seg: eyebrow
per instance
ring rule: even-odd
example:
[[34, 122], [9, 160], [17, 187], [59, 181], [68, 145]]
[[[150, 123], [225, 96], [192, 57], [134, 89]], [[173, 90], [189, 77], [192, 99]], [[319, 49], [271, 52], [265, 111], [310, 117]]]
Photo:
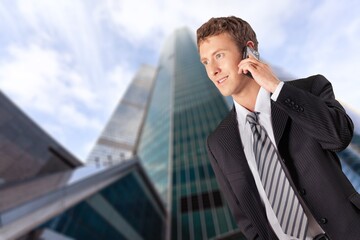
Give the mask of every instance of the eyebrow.
[[[210, 56], [212, 57], [213, 56], [217, 54], [218, 52], [223, 51], [227, 51], [227, 50], [223, 48], [219, 48], [217, 49], [213, 52], [212, 52]], [[208, 58], [203, 58], [205, 57], [201, 58], [200, 59], [201, 63], [202, 62]]]

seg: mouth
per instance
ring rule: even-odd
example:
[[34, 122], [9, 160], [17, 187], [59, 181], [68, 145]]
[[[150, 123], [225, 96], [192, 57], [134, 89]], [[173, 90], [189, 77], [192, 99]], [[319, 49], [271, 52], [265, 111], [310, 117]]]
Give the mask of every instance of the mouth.
[[224, 77], [216, 81], [218, 84], [222, 84], [223, 82], [227, 80], [228, 76]]

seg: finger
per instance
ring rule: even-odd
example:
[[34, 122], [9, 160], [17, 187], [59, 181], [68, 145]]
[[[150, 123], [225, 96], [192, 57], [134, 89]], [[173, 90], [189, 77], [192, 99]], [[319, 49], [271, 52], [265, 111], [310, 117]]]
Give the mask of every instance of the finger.
[[241, 60], [239, 64], [238, 65], [239, 68], [247, 65], [248, 64], [256, 64], [255, 60], [254, 62], [253, 59], [247, 58], [242, 60]]
[[247, 68], [246, 70], [247, 66], [246, 62], [241, 61], [238, 66], [238, 74], [244, 73], [245, 75], [248, 71]]
[[246, 63], [241, 63], [238, 65], [239, 69], [238, 70], [238, 74], [243, 73], [243, 74], [247, 74], [248, 72], [252, 73], [253, 71], [257, 69], [256, 64], [255, 64], [251, 62], [244, 62]]

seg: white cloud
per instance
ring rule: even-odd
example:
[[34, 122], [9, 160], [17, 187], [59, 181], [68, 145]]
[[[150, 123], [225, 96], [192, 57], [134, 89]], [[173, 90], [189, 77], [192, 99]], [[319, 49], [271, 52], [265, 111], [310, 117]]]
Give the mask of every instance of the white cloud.
[[360, 97], [357, 92], [360, 86], [355, 76], [360, 75], [360, 68], [357, 66], [360, 61], [360, 26], [360, 19], [357, 12], [360, 8], [360, 4], [353, 1], [346, 4], [341, 4], [337, 1], [329, 0], [331, 1], [324, 1], [312, 9], [313, 11], [309, 13], [306, 29], [307, 29], [306, 37], [300, 46], [299, 44], [293, 61], [297, 61], [298, 66], [292, 70], [298, 74], [313, 74], [320, 73], [326, 76], [333, 84], [336, 95], [336, 97], [351, 106], [357, 108], [360, 101]]
[[129, 1], [123, 1], [109, 0], [104, 4], [98, 4], [97, 16], [108, 24], [120, 36], [136, 46], [145, 46], [148, 48], [153, 49], [158, 53], [162, 47], [164, 39], [176, 28], [186, 26], [190, 28], [194, 35], [197, 28], [206, 21], [212, 17], [227, 16], [234, 15], [242, 18], [249, 22], [257, 33], [260, 44], [260, 50], [264, 52], [266, 56], [270, 49], [280, 48], [288, 44], [288, 22], [296, 22], [298, 18], [301, 20], [307, 17], [307, 11], [311, 12], [313, 5], [302, 1], [288, 1], [284, 0], [272, 1], [261, 0], [257, 1], [239, 1], [225, 0], [220, 3], [215, 0], [205, 0], [193, 1], [189, 0], [181, 1], [160, 1], [152, 0], [145, 3], [139, 0]]
[[[23, 48], [16, 46], [10, 46], [8, 49], [8, 58], [2, 58], [0, 68], [0, 87], [14, 97], [17, 101], [21, 105], [27, 108], [33, 108], [42, 109], [43, 111], [52, 112], [53, 106], [49, 105], [48, 94], [45, 94], [53, 91], [49, 88], [53, 86], [52, 84], [60, 83], [56, 81], [61, 73], [58, 54], [54, 51], [50, 49], [43, 49], [35, 45], [31, 45], [28, 47]], [[56, 95], [53, 95], [51, 99], [56, 99]]]
[[68, 66], [69, 58], [68, 54], [58, 52], [53, 49], [43, 48], [32, 43], [29, 47], [10, 46], [7, 50], [7, 57], [0, 60], [0, 85], [2, 89], [11, 95], [22, 106], [26, 108], [38, 110], [51, 114], [56, 113], [56, 107], [64, 104], [79, 103], [91, 107], [95, 102], [95, 96], [87, 82], [73, 69]]
[[[109, 80], [103, 67], [102, 46], [106, 44], [100, 41], [102, 36], [91, 14], [91, 8], [79, 1], [63, 1], [59, 2], [47, 1], [18, 1], [10, 4], [0, 3], [0, 12], [8, 13], [1, 17], [0, 29], [4, 37], [0, 38], [4, 43], [0, 48], [2, 55], [0, 55], [0, 88], [16, 102], [23, 110], [56, 139], [64, 144], [69, 149], [78, 153], [77, 144], [70, 140], [73, 132], [81, 132], [83, 128], [96, 133], [91, 137], [96, 138], [111, 110], [106, 107], [117, 101], [116, 94], [112, 99], [108, 96], [109, 90], [115, 90], [113, 82], [109, 84]], [[73, 137], [80, 139], [77, 135]]]
[[268, 1], [264, 0], [254, 1], [222, 1], [220, 5], [218, 1], [210, 1], [202, 0], [193, 2], [189, 0], [188, 4], [185, 5], [182, 11], [187, 14], [189, 19], [193, 19], [197, 22], [192, 23], [194, 31], [203, 23], [212, 17], [224, 17], [232, 15], [239, 17], [249, 22], [257, 34], [258, 39], [260, 43], [260, 47], [264, 47], [266, 48], [281, 45], [284, 41], [285, 30], [282, 25], [296, 10], [295, 6], [299, 7], [300, 6], [297, 2], [283, 1]]
[[90, 118], [92, 117], [87, 116], [82, 112], [74, 105], [62, 105], [57, 108], [57, 117], [62, 118], [61, 122], [73, 128], [77, 128], [82, 129], [80, 128], [99, 130], [102, 128], [102, 124], [95, 118]]

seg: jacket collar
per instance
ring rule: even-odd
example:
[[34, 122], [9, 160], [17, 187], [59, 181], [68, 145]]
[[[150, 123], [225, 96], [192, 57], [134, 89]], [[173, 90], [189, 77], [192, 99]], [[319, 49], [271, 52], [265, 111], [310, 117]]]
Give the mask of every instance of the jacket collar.
[[289, 118], [287, 114], [278, 107], [277, 106], [275, 102], [271, 101], [271, 114], [273, 130], [275, 141], [277, 146], [279, 146], [279, 143], [283, 135], [288, 119]]
[[[288, 115], [278, 107], [277, 107], [275, 102], [271, 101], [271, 114], [272, 124], [276, 145], [278, 146], [279, 143], [284, 132], [286, 124], [288, 119]], [[237, 126], [238, 124], [237, 119], [237, 115], [235, 106], [234, 105], [228, 117], [228, 118], [224, 120], [233, 127], [232, 128], [236, 129], [236, 133], [238, 130]], [[241, 145], [240, 137], [238, 133], [235, 138], [231, 138], [234, 139], [239, 140]]]

